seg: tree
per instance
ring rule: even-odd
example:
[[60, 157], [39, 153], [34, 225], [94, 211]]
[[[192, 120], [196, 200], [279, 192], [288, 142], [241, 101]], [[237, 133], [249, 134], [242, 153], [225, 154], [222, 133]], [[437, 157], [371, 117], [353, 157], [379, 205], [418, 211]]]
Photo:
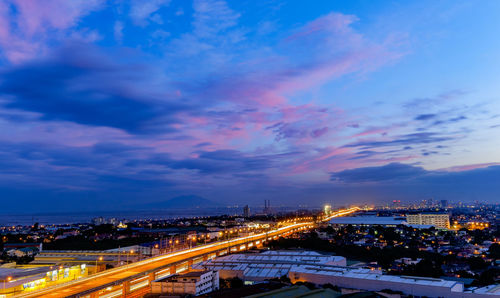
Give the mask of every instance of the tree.
[[338, 292], [341, 292], [341, 289], [337, 286], [335, 284], [335, 286], [330, 283], [326, 283], [328, 284], [324, 284], [323, 283], [322, 288], [326, 289], [330, 289]]
[[234, 277], [234, 278], [229, 279], [229, 282], [230, 288], [240, 288], [244, 286], [244, 285], [243, 281], [239, 278], [238, 277]]
[[496, 243], [495, 243], [491, 245], [488, 251], [488, 254], [491, 258], [496, 259], [500, 259], [500, 244]]
[[482, 270], [487, 268], [489, 264], [479, 257], [472, 257], [467, 259], [467, 262], [471, 270]]
[[496, 277], [500, 275], [500, 269], [496, 268], [491, 268], [481, 273], [478, 279], [477, 279], [471, 284], [474, 286], [484, 286], [494, 284], [496, 281]]

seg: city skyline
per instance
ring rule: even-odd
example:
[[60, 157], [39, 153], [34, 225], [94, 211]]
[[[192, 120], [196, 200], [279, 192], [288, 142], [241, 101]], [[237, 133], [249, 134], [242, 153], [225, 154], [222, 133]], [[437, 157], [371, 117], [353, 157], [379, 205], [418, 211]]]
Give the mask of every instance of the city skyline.
[[499, 67], [500, 63], [500, 22], [495, 13], [500, 7], [497, 1], [483, 1], [479, 4], [463, 1], [414, 1], [403, 3], [380, 1], [338, 1], [307, 3], [300, 1], [143, 1], [26, 1], [10, 0], [0, 3], [0, 193], [5, 212], [113, 209], [163, 201], [181, 195], [197, 195], [222, 204], [257, 205], [267, 199], [278, 205], [319, 204], [329, 201], [339, 205], [398, 200], [407, 201], [434, 200], [500, 202], [500, 137]]

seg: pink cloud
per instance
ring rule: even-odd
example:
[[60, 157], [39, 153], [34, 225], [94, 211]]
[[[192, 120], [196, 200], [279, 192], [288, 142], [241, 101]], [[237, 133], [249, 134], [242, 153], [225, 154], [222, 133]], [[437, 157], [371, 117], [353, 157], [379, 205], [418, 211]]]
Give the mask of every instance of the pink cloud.
[[[85, 15], [99, 7], [104, 2], [101, 0], [82, 0], [68, 1], [46, 0], [42, 1], [32, 0], [14, 0], [10, 3], [16, 7], [16, 15], [9, 11], [8, 5], [4, 2], [0, 3], [0, 47], [4, 55], [10, 62], [17, 63], [33, 58], [43, 53], [52, 39], [75, 35], [67, 31], [76, 25], [79, 20]], [[55, 34], [48, 35], [49, 30], [52, 33], [57, 30], [59, 34]]]
[[321, 31], [340, 32], [345, 33], [347, 28], [354, 22], [358, 20], [356, 16], [350, 15], [346, 15], [338, 13], [331, 13], [315, 20], [310, 22], [301, 28], [294, 34], [285, 39], [285, 41], [293, 41], [297, 39], [301, 39]]
[[75, 25], [79, 18], [91, 11], [103, 3], [103, 0], [76, 0], [68, 1], [46, 0], [42, 1], [32, 0], [13, 0], [19, 12], [17, 20], [18, 25], [22, 31], [27, 37], [31, 37], [36, 34], [44, 33], [48, 29], [56, 29], [63, 30]]
[[[242, 54], [244, 59], [237, 69], [230, 69], [222, 68], [223, 73], [219, 78], [215, 77], [208, 86], [203, 86], [201, 93], [210, 95], [218, 99], [240, 104], [264, 107], [278, 107], [287, 103], [289, 95], [305, 89], [323, 84], [328, 81], [355, 72], [369, 72], [396, 60], [401, 57], [401, 53], [391, 50], [396, 45], [389, 42], [374, 42], [354, 30], [350, 25], [357, 19], [353, 16], [331, 13], [306, 24], [295, 33], [264, 53], [258, 51]], [[264, 60], [261, 55], [267, 55]]]
[[354, 135], [352, 136], [355, 137], [359, 137], [372, 135], [376, 134], [380, 134], [381, 135], [386, 134], [388, 129], [386, 128], [370, 128]]
[[457, 172], [472, 170], [476, 169], [485, 168], [491, 166], [495, 166], [500, 165], [500, 162], [491, 162], [489, 163], [472, 164], [468, 165], [455, 166], [447, 168], [441, 169], [442, 171]]

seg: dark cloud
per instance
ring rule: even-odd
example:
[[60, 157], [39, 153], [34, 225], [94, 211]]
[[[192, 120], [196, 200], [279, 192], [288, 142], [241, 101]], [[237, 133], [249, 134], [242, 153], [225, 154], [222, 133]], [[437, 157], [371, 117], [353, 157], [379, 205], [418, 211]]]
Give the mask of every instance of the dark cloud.
[[100, 154], [107, 154], [120, 155], [126, 153], [130, 153], [131, 151], [135, 151], [145, 149], [144, 147], [134, 146], [125, 145], [125, 144], [117, 142], [101, 142], [93, 145], [93, 153]]
[[442, 120], [438, 120], [434, 122], [433, 121], [433, 125], [439, 125], [451, 123], [455, 123], [460, 121], [468, 119], [466, 116], [461, 115], [453, 118]]
[[313, 138], [318, 138], [328, 133], [329, 128], [326, 126], [320, 128], [316, 128], [311, 125], [311, 127], [306, 123], [300, 123], [298, 122], [294, 123], [278, 122], [274, 124], [266, 127], [267, 130], [272, 130], [275, 135], [275, 140], [278, 141], [286, 139], [299, 138], [305, 138], [309, 136]]
[[212, 145], [212, 143], [210, 142], [202, 142], [197, 144], [193, 147], [197, 148], [200, 148]]
[[436, 151], [431, 151], [423, 150], [422, 153], [423, 156], [428, 156], [438, 154], [440, 153]]
[[[92, 146], [75, 146], [51, 145], [29, 142], [21, 143], [0, 143], [0, 167], [8, 169], [18, 176], [4, 177], [4, 181], [11, 178], [16, 180], [20, 183], [26, 183], [31, 180], [33, 184], [57, 187], [64, 189], [81, 188], [104, 189], [109, 186], [99, 181], [102, 176], [110, 177], [114, 176], [141, 181], [151, 180], [158, 181], [158, 175], [148, 175], [144, 174], [139, 178], [135, 177], [138, 171], [144, 169], [128, 165], [129, 160], [137, 159], [142, 154], [152, 154], [146, 148], [134, 147], [118, 143], [99, 143]], [[7, 173], [4, 169], [3, 174]]]
[[328, 127], [324, 127], [319, 129], [314, 130], [311, 132], [311, 136], [315, 138], [319, 137], [327, 133], [328, 131]]
[[331, 173], [330, 177], [332, 181], [336, 181], [348, 183], [354, 183], [375, 182], [396, 180], [409, 179], [423, 175], [427, 172], [422, 168], [399, 163], [391, 163], [387, 165], [378, 167], [369, 167], [345, 170], [343, 171]]
[[428, 120], [436, 117], [436, 115], [434, 114], [421, 114], [417, 116], [416, 115], [415, 120], [423, 121], [421, 120]]
[[395, 139], [388, 141], [361, 141], [345, 145], [344, 147], [361, 147], [365, 149], [375, 148], [379, 147], [396, 146], [404, 145], [406, 146], [422, 144], [437, 143], [453, 140], [453, 137], [447, 136], [442, 136], [436, 133], [428, 132], [424, 132], [420, 133], [415, 133], [411, 134], [403, 135]]
[[408, 101], [403, 104], [404, 108], [411, 110], [419, 109], [424, 110], [435, 107], [447, 102], [455, 100], [464, 96], [470, 93], [470, 92], [463, 90], [455, 89], [457, 90], [451, 90], [437, 95], [433, 97], [427, 97], [415, 98]]
[[500, 166], [492, 166], [461, 171], [431, 171], [415, 166], [397, 163], [393, 163], [383, 166], [359, 168], [331, 173], [331, 180], [337, 185], [342, 185], [345, 195], [362, 195], [372, 200], [394, 198], [409, 200], [421, 199], [431, 197], [456, 201], [460, 200], [468, 202], [474, 200], [498, 202], [500, 190]]
[[164, 160], [164, 163], [169, 167], [173, 169], [185, 169], [196, 170], [204, 174], [232, 174], [263, 170], [269, 168], [273, 165], [272, 157], [266, 156], [248, 156], [237, 150], [218, 150], [214, 151], [202, 151], [197, 158], [191, 158], [180, 160]]
[[[275, 140], [278, 141], [286, 139], [295, 138], [303, 138], [307, 136], [308, 134], [308, 130], [298, 126], [293, 123], [279, 122], [274, 124], [267, 127], [265, 128], [268, 130], [272, 130], [275, 135]], [[313, 132], [311, 132], [311, 136], [313, 136]]]
[[164, 95], [160, 95], [162, 90], [152, 91], [147, 80], [152, 80], [152, 71], [144, 66], [134, 63], [126, 63], [120, 64], [110, 63], [111, 59], [107, 56], [88, 46], [72, 45], [61, 49], [46, 60], [33, 62], [13, 67], [1, 73], [0, 94], [8, 100], [4, 107], [14, 109], [40, 113], [40, 119], [49, 121], [56, 120], [68, 121], [91, 126], [101, 126], [121, 129], [131, 133], [144, 133], [158, 130], [167, 131], [172, 129], [170, 125], [176, 122], [175, 113], [188, 107], [170, 100]]

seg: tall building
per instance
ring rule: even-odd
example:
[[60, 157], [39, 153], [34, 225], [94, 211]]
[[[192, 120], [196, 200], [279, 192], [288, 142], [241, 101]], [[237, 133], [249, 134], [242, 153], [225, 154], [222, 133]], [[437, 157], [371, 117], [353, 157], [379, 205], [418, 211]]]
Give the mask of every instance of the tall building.
[[409, 225], [430, 225], [434, 226], [438, 228], [443, 228], [450, 229], [450, 218], [449, 214], [445, 213], [417, 213], [415, 214], [406, 214], [406, 218]]
[[327, 204], [325, 205], [324, 206], [324, 213], [325, 215], [329, 215], [331, 212], [331, 205]]
[[265, 203], [263, 212], [264, 214], [268, 214], [271, 213], [271, 209], [270, 200], [264, 200], [264, 204]]
[[397, 209], [401, 207], [401, 200], [393, 200], [392, 205], [393, 209]]
[[442, 208], [448, 208], [448, 201], [446, 200], [441, 200], [440, 203]]
[[102, 217], [97, 217], [92, 219], [92, 224], [97, 225], [101, 225], [106, 223], [106, 220]]
[[243, 216], [245, 217], [249, 217], [250, 215], [250, 209], [248, 205], [245, 205], [243, 209]]

